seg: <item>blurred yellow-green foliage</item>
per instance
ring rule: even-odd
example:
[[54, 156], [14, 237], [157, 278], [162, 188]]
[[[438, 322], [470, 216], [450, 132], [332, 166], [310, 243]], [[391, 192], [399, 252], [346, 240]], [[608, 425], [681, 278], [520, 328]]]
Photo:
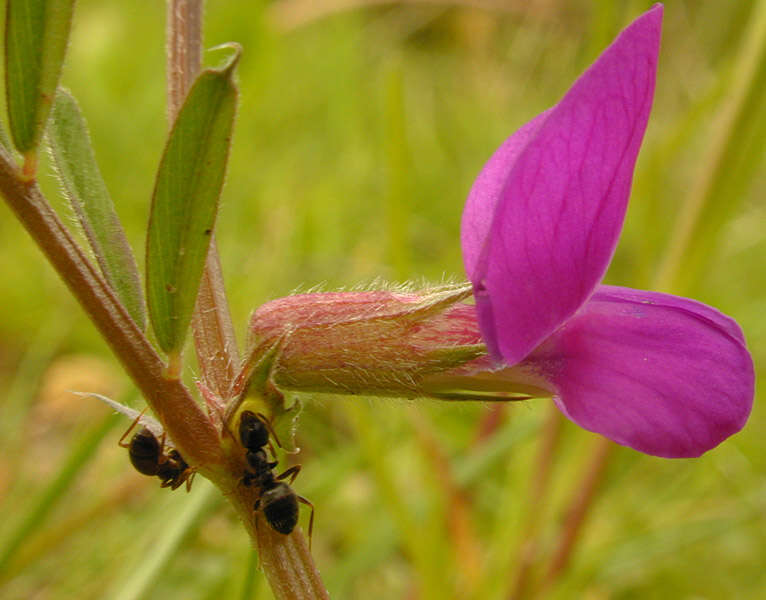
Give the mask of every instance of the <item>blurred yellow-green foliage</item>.
[[[324, 290], [387, 281], [456, 279], [463, 276], [458, 239], [461, 207], [474, 177], [494, 148], [520, 125], [558, 100], [579, 73], [648, 2], [607, 0], [399, 1], [282, 0], [271, 3], [207, 1], [205, 47], [236, 40], [245, 48], [239, 71], [241, 99], [217, 236], [234, 318], [242, 339], [250, 310], [272, 298], [320, 285]], [[107, 409], [66, 390], [95, 391], [140, 404], [102, 340], [3, 203], [0, 207], [0, 552], [0, 595], [4, 598], [270, 598], [245, 536], [225, 502], [198, 480], [192, 493], [170, 493], [134, 472], [116, 442], [127, 423], [108, 415]], [[349, 399], [307, 404], [298, 431], [303, 470], [294, 487], [316, 504], [314, 554], [333, 598], [506, 598], [514, 582], [524, 531], [540, 524], [532, 581], [544, 575], [573, 494], [580, 488], [597, 437], [566, 423], [552, 463], [552, 484], [536, 507], [526, 506], [548, 404], [539, 400], [507, 407]], [[744, 330], [760, 375], [766, 362], [766, 179], [763, 172], [766, 141], [766, 1], [667, 1], [655, 105], [639, 161], [625, 230], [607, 281], [691, 295], [737, 318]], [[698, 460], [661, 460], [620, 448], [613, 456], [568, 564], [548, 598], [766, 598], [766, 414], [760, 398], [744, 431]], [[103, 173], [140, 261], [154, 176], [167, 128], [164, 101], [164, 3], [80, 0], [63, 82], [81, 103]], [[62, 206], [50, 167], [44, 164], [40, 183], [57, 206]], [[699, 219], [686, 238], [679, 225], [699, 208]]]

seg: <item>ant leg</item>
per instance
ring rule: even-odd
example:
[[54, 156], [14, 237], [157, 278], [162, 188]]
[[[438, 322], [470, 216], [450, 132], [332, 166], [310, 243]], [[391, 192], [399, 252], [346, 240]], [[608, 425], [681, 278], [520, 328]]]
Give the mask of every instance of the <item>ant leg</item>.
[[[273, 428], [271, 423], [267, 417], [261, 413], [256, 413], [256, 416], [266, 427], [271, 436], [273, 437], [276, 442], [278, 447], [283, 448], [276, 433]], [[272, 447], [272, 455], [274, 453]]]
[[141, 411], [131, 424], [127, 431], [124, 433], [118, 442], [118, 446], [126, 448], [130, 447], [130, 443], [124, 443], [124, 440], [135, 427], [138, 423], [148, 408], [148, 406]]
[[271, 467], [269, 468], [272, 468], [278, 464], [276, 452], [273, 445], [270, 439], [267, 443], [269, 450], [269, 451], [271, 455], [274, 460]]
[[190, 467], [188, 471], [188, 475], [185, 479], [186, 481], [186, 485], [187, 493], [190, 492], [192, 483], [193, 480], [196, 475], [197, 469], [194, 467]]
[[159, 457], [158, 464], [162, 464], [168, 461], [169, 457], [165, 453], [165, 446], [167, 434], [164, 429], [159, 443], [160, 448], [159, 449]]
[[162, 488], [169, 487], [173, 490], [177, 489], [186, 482], [187, 493], [191, 490], [191, 483], [196, 473], [196, 468], [187, 466], [183, 471], [171, 474], [170, 478], [163, 481], [161, 485]]
[[299, 502], [300, 502], [306, 505], [311, 509], [311, 513], [309, 523], [308, 533], [309, 539], [309, 550], [311, 551], [313, 529], [314, 517], [315, 509], [313, 503], [312, 503], [304, 497], [296, 495]]
[[157, 475], [161, 482], [161, 488], [165, 488], [170, 487], [173, 491], [182, 484], [182, 480], [179, 480], [178, 474], [174, 474], [165, 469], [163, 473], [162, 467], [170, 462], [170, 468], [172, 468], [173, 462], [177, 462], [177, 458], [181, 457], [176, 450], [171, 450], [171, 453], [165, 455], [165, 447], [167, 434], [164, 430], [159, 442], [159, 450], [157, 463], [158, 469]]
[[276, 477], [277, 480], [283, 480], [289, 477], [290, 478], [288, 483], [291, 485], [299, 473], [301, 469], [301, 464], [289, 468], [281, 474]]

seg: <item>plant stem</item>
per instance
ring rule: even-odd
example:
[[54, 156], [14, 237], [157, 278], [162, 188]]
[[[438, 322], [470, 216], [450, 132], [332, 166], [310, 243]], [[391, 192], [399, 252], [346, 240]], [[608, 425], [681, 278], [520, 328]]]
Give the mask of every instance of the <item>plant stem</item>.
[[225, 494], [238, 514], [245, 528], [257, 547], [261, 565], [276, 600], [329, 600], [329, 595], [323, 583], [301, 530], [298, 526], [288, 536], [277, 533], [263, 518], [262, 512], [253, 510], [254, 502], [260, 493], [256, 486], [237, 485]]
[[257, 538], [261, 563], [276, 600], [329, 600], [329, 595], [313, 562], [313, 558], [301, 532], [297, 529], [287, 536], [275, 532], [257, 512]]
[[184, 385], [178, 380], [168, 380], [163, 375], [165, 366], [145, 336], [128, 314], [112, 290], [75, 241], [47, 202], [34, 182], [25, 182], [20, 172], [12, 160], [4, 151], [0, 151], [0, 191], [12, 210], [72, 292], [145, 397], [188, 462], [198, 466], [204, 474], [209, 465], [220, 464], [223, 460], [218, 440], [218, 434]]
[[167, 7], [167, 98], [168, 118], [169, 124], [173, 123], [190, 87], [200, 70], [201, 58], [202, 18], [202, 0], [169, 0]]
[[213, 234], [192, 320], [196, 353], [203, 380], [210, 390], [224, 402], [228, 399], [228, 393], [240, 367], [241, 362], [227, 300], [215, 237]]
[[[239, 513], [247, 530], [257, 546], [262, 565], [275, 597], [279, 600], [303, 600], [329, 598], [302, 533], [297, 529], [287, 536], [275, 532], [253, 508], [255, 499], [251, 496], [255, 491], [240, 485], [224, 491]], [[211, 242], [192, 321], [196, 353], [205, 386], [224, 402], [240, 367], [240, 360], [225, 290], [215, 238]], [[202, 0], [169, 0], [167, 15], [167, 88], [169, 121], [173, 122], [192, 83], [200, 70], [202, 30]]]

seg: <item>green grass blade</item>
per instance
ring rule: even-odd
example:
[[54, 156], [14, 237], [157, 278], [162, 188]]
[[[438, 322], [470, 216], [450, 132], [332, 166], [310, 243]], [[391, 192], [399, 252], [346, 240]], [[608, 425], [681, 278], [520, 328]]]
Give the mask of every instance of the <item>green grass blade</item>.
[[153, 542], [146, 552], [142, 552], [140, 564], [128, 570], [127, 580], [117, 582], [111, 591], [103, 597], [119, 600], [134, 600], [147, 597], [151, 585], [173, 558], [190, 532], [195, 528], [206, 515], [208, 510], [216, 505], [220, 498], [217, 488], [205, 479], [199, 477], [182, 511], [169, 521], [167, 529], [162, 532], [162, 538]]
[[7, 0], [5, 43], [6, 90], [10, 129], [14, 144], [20, 152], [27, 153], [36, 149], [42, 136], [57, 86], [68, 41], [74, 4], [74, 0]]
[[3, 544], [0, 554], [0, 573], [6, 572], [6, 568], [22, 545], [44, 522], [46, 517], [52, 510], [58, 501], [67, 491], [75, 478], [94, 455], [103, 439], [121, 419], [115, 414], [111, 414], [98, 425], [87, 432], [79, 441], [74, 444], [73, 449], [59, 470], [57, 475], [40, 494], [37, 498], [32, 500], [24, 515]]
[[245, 571], [245, 575], [239, 596], [243, 600], [250, 600], [254, 596], [253, 591], [254, 591], [257, 578], [256, 577], [259, 566], [259, 561], [258, 554], [254, 549], [250, 549], [246, 562]]
[[73, 209], [93, 250], [94, 254], [105, 277], [131, 316], [141, 329], [145, 329], [146, 314], [141, 284], [135, 259], [116, 211], [97, 164], [90, 142], [87, 125], [74, 98], [64, 90], [57, 90], [48, 131], [49, 144], [58, 176]]
[[32, 399], [39, 384], [38, 378], [49, 366], [56, 354], [60, 353], [65, 339], [71, 334], [72, 322], [64, 316], [67, 309], [59, 305], [50, 310], [44, 319], [35, 325], [29, 342], [16, 367], [14, 376], [3, 386], [2, 415], [0, 422], [0, 430], [1, 452], [8, 456], [21, 456], [26, 433], [25, 423], [35, 406]]
[[240, 54], [239, 49], [223, 68], [203, 71], [192, 87], [171, 131], [157, 174], [149, 224], [146, 259], [148, 304], [150, 319], [160, 347], [172, 357], [180, 354], [189, 326], [216, 216], [226, 167], [235, 112], [237, 92], [231, 76]]
[[388, 446], [377, 425], [370, 417], [371, 411], [366, 407], [354, 403], [349, 406], [357, 432], [361, 452], [368, 462], [379, 493], [389, 511], [407, 555], [414, 564], [419, 578], [418, 584], [423, 591], [423, 598], [446, 597], [444, 592], [448, 582], [442, 577], [441, 564], [434, 564], [431, 556], [442, 549], [431, 546], [432, 522], [430, 518], [425, 521], [417, 519], [409, 503], [405, 501], [396, 484], [396, 480], [387, 451]]
[[764, 85], [766, 85], [766, 2], [762, 1], [753, 6], [750, 22], [734, 67], [721, 109], [714, 124], [710, 144], [702, 165], [697, 183], [686, 200], [674, 235], [658, 274], [658, 287], [680, 293], [689, 293], [700, 278], [715, 249], [721, 229], [740, 208], [754, 175], [763, 163], [766, 120]]

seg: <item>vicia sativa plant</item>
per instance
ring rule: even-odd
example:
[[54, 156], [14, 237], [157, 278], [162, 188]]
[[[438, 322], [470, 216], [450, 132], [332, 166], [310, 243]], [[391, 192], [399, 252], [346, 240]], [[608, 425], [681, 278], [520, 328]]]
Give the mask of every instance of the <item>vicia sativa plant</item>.
[[[157, 171], [147, 234], [145, 286], [90, 147], [86, 124], [73, 97], [57, 87], [73, 14], [73, 1], [7, 2], [5, 49], [8, 119], [13, 147], [0, 149], [0, 192], [70, 288], [146, 398], [158, 420], [107, 400], [147, 429], [141, 434], [150, 451], [148, 458], [136, 442], [125, 443], [146, 474], [157, 475], [174, 489], [197, 473], [213, 482], [231, 502], [260, 550], [263, 567], [278, 598], [327, 597], [300, 531], [263, 518], [266, 492], [298, 499], [277, 474], [272, 439], [289, 446], [297, 394], [312, 393], [489, 401], [552, 400], [565, 416], [584, 428], [647, 454], [668, 458], [699, 456], [741, 429], [749, 416], [754, 392], [753, 365], [738, 323], [710, 307], [687, 298], [602, 284], [625, 218], [635, 165], [653, 101], [663, 8], [657, 5], [627, 27], [557, 103], [512, 134], [486, 163], [469, 192], [462, 219], [461, 244], [468, 282], [417, 290], [407, 287], [349, 292], [299, 294], [271, 301], [254, 311], [243, 358], [235, 343], [216, 252], [214, 232], [237, 104], [235, 77], [240, 47], [229, 45], [230, 56], [220, 68], [199, 70], [199, 38], [185, 24], [199, 22], [199, 17], [169, 10], [171, 127]], [[38, 151], [45, 137], [57, 172], [95, 261], [81, 247], [36, 186]], [[183, 381], [184, 349], [192, 331], [200, 376], [197, 386], [206, 412]]]

